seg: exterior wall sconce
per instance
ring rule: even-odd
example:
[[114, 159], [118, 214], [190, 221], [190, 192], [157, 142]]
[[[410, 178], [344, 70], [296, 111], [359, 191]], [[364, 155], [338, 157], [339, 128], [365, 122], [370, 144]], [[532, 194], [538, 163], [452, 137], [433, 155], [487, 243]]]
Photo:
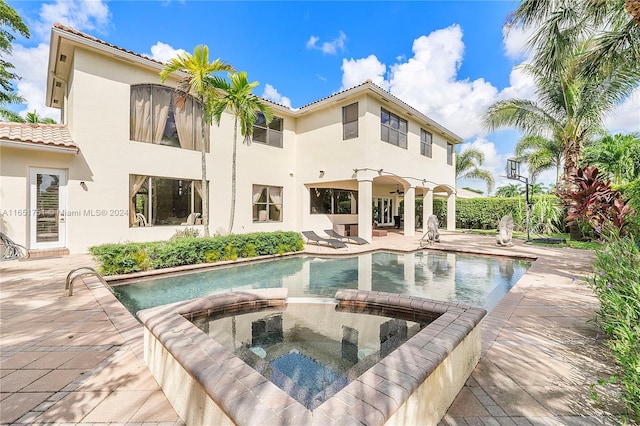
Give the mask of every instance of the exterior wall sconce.
[[319, 177], [323, 177], [325, 173], [325, 172], [324, 170], [320, 170], [319, 173]]
[[87, 185], [86, 185], [85, 181], [81, 181], [80, 183], [80, 187], [81, 186], [83, 190], [87, 191], [88, 189]]

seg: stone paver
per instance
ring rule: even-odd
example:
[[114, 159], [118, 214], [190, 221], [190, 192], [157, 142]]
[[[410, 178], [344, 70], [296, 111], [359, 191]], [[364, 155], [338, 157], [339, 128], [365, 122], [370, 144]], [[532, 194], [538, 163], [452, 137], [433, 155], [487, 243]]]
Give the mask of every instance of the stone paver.
[[[107, 423], [153, 425], [183, 425], [142, 360], [142, 331], [139, 324], [98, 281], [88, 278], [75, 280], [74, 296], [68, 297], [64, 289], [65, 277], [75, 267], [96, 265], [87, 253], [54, 258], [4, 262], [0, 264], [0, 329], [2, 336], [0, 359], [0, 424], [74, 424]], [[597, 328], [589, 321], [599, 305], [582, 279], [591, 272], [591, 252], [557, 247], [535, 247], [519, 241], [511, 248], [496, 247], [494, 237], [443, 231], [437, 250], [537, 258], [536, 262], [509, 293], [483, 321], [483, 357], [442, 421], [441, 425], [617, 425], [620, 409], [617, 395], [611, 390], [598, 404], [588, 398], [589, 385], [614, 372]], [[390, 231], [387, 236], [373, 238], [372, 244], [337, 250], [315, 245], [306, 246], [306, 251], [313, 254], [349, 254], [380, 248], [403, 251], [417, 249], [420, 234], [409, 238]]]

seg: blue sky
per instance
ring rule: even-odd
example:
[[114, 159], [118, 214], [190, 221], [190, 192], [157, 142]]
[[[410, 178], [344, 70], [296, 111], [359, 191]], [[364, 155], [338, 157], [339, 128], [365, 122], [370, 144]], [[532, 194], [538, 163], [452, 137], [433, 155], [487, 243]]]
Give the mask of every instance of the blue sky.
[[[126, 49], [165, 61], [181, 50], [191, 52], [196, 44], [208, 44], [211, 54], [247, 72], [250, 80], [260, 81], [255, 94], [295, 108], [361, 83], [368, 78], [464, 138], [465, 146], [474, 145], [486, 153], [485, 167], [498, 176], [503, 174], [505, 162], [512, 152], [519, 135], [511, 130], [489, 133], [481, 126], [482, 113], [487, 106], [501, 98], [534, 96], [531, 79], [519, 71], [517, 65], [528, 58], [523, 46], [527, 35], [517, 30], [505, 31], [503, 27], [509, 12], [517, 7], [518, 1], [430, 1], [388, 2], [294, 1], [272, 2], [184, 0], [180, 1], [106, 1], [94, 0], [14, 1], [7, 3], [18, 11], [33, 33], [29, 40], [18, 38], [11, 59], [22, 79], [16, 86], [29, 103], [17, 110], [24, 112], [36, 110], [43, 115], [59, 119], [59, 111], [44, 107], [44, 98], [50, 29], [53, 22], [60, 22]], [[636, 91], [606, 122], [612, 132], [640, 131], [640, 91]], [[487, 190], [481, 182], [463, 181], [458, 185]], [[540, 178], [544, 183], [554, 180], [551, 173]], [[498, 186], [510, 182], [498, 177]]]

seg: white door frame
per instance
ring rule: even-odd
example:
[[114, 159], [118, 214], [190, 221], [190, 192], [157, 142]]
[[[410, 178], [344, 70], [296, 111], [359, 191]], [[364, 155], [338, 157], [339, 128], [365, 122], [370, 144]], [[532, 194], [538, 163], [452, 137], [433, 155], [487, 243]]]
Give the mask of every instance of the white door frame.
[[[63, 169], [45, 168], [33, 167], [29, 169], [29, 233], [29, 249], [66, 248], [66, 220], [67, 198], [67, 171]], [[58, 201], [57, 209], [49, 209], [46, 213], [38, 207], [38, 198], [37, 175], [54, 175], [58, 176]], [[42, 238], [38, 233], [38, 224], [47, 221], [54, 221], [57, 226], [57, 235], [53, 235], [48, 238]]]

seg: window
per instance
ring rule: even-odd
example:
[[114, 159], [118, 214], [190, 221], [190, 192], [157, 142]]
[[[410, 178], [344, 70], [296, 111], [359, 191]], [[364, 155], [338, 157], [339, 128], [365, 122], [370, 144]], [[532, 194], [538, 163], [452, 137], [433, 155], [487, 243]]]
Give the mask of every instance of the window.
[[385, 142], [398, 146], [405, 149], [407, 148], [407, 121], [392, 113], [382, 108], [381, 111], [381, 139]]
[[449, 143], [447, 143], [447, 164], [449, 165], [453, 165], [453, 158], [454, 148], [453, 144]]
[[275, 116], [267, 126], [264, 114], [259, 113], [253, 128], [253, 142], [256, 142], [276, 147], [282, 148], [283, 144], [283, 119]]
[[432, 134], [421, 128], [420, 150], [420, 154], [427, 157], [432, 158]]
[[253, 185], [253, 222], [282, 222], [282, 198], [283, 188], [281, 187], [266, 186], [260, 185]]
[[[172, 178], [154, 177], [138, 175], [130, 175], [130, 186], [129, 190], [130, 202], [130, 226], [190, 225], [198, 224], [201, 219], [197, 220], [196, 216], [201, 217], [202, 211], [202, 182], [198, 181]], [[198, 212], [201, 216], [191, 215]]]
[[310, 214], [357, 214], [358, 195], [357, 191], [328, 188], [310, 188]]
[[343, 137], [343, 140], [353, 139], [358, 137], [358, 103], [354, 103], [349, 105], [342, 108]]
[[[200, 104], [189, 95], [182, 101], [172, 88], [156, 85], [147, 84], [131, 86], [130, 109], [130, 140], [177, 147], [185, 149], [200, 151], [202, 139], [202, 121]], [[207, 153], [209, 150], [209, 128], [206, 124], [205, 133], [205, 141]]]

